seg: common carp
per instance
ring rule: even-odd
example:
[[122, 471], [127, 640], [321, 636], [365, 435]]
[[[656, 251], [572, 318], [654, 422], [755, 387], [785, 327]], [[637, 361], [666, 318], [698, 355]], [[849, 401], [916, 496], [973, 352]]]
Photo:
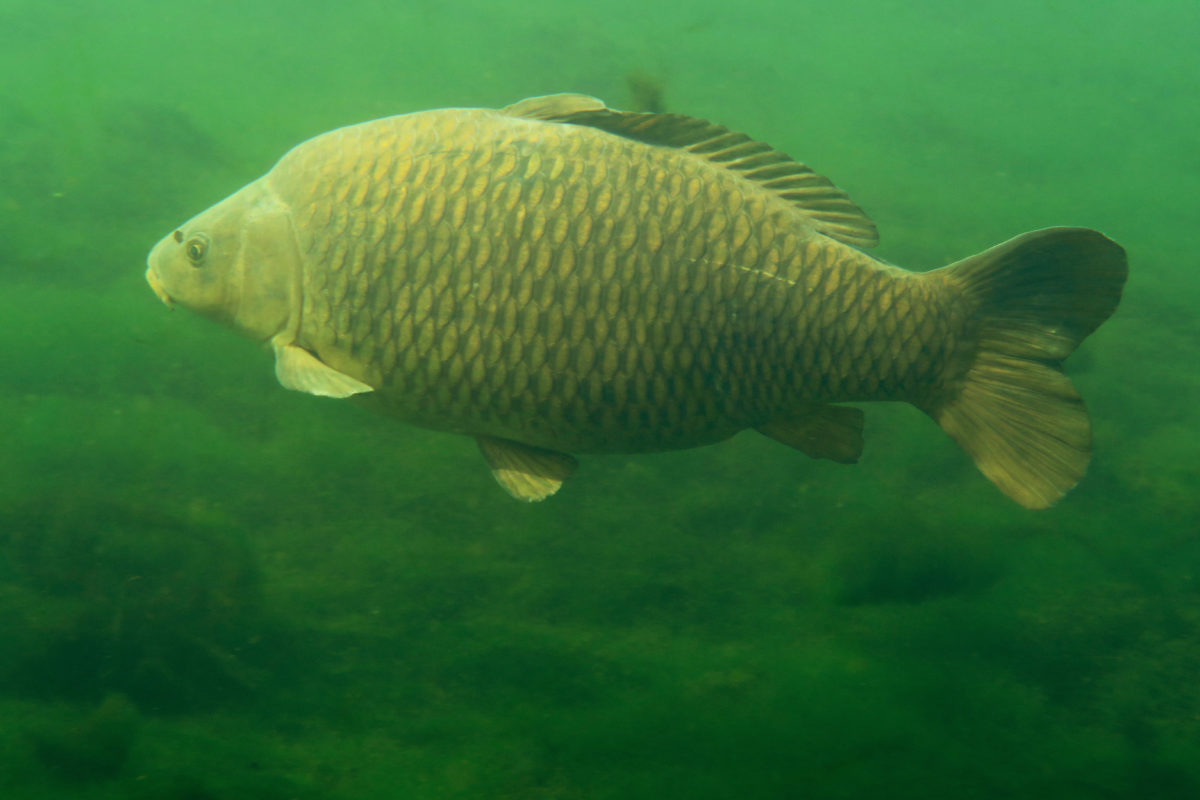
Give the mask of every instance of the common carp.
[[278, 380], [286, 388], [331, 397], [362, 396], [382, 412], [413, 424], [475, 437], [498, 482], [517, 499], [537, 501], [555, 492], [577, 466], [572, 453], [661, 451], [711, 444], [749, 427], [814, 457], [854, 463], [862, 451], [863, 412], [848, 401], [905, 401], [930, 414], [1004, 493], [1029, 509], [1050, 506], [1082, 478], [1092, 450], [1090, 418], [1060, 363], [1117, 308], [1128, 270], [1123, 248], [1097, 232], [1075, 227], [1033, 231], [941, 269], [912, 273], [865, 254], [878, 241], [874, 223], [831, 182], [778, 150], [714, 123], [677, 114], [620, 112], [582, 94], [529, 98], [504, 109], [442, 109], [390, 117], [334, 130], [293, 147], [269, 172], [167, 235], [150, 252], [146, 277], [161, 300], [190, 308], [271, 346]]

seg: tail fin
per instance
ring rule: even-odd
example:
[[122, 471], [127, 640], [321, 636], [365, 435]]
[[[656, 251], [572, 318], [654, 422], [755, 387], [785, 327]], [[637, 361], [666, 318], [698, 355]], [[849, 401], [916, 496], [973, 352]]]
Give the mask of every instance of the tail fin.
[[982, 473], [1011, 498], [1027, 508], [1045, 508], [1057, 502], [1084, 474], [1091, 452], [1091, 425], [1082, 400], [1061, 368], [1061, 361], [1115, 311], [1128, 273], [1125, 250], [1096, 231], [1077, 228], [1051, 228], [1023, 235], [935, 272], [964, 296], [971, 310], [968, 328], [975, 336], [973, 356], [958, 375], [948, 374], [943, 392], [922, 406], [970, 456]]

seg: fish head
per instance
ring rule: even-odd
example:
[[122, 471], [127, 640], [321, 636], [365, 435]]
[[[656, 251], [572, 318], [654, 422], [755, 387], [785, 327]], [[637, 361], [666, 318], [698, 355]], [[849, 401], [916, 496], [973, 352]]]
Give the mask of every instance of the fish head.
[[231, 327], [252, 338], [265, 341], [288, 328], [291, 320], [298, 319], [300, 258], [289, 207], [277, 197], [262, 178], [191, 219], [158, 242], [148, 256], [146, 278], [154, 292], [169, 308], [176, 304]]

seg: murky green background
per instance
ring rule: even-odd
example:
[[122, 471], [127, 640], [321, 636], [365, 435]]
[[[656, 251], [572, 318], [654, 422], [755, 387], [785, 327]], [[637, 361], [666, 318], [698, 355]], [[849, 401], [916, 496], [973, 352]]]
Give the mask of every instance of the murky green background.
[[[1200, 4], [1178, 0], [742, 2], [376, 2], [0, 0], [0, 792], [6, 798], [227, 798], [1192, 798], [1200, 795], [1200, 498], [1197, 256]], [[880, 225], [880, 257], [914, 268], [936, 267], [1029, 229], [1055, 224], [1094, 226], [1127, 246], [1133, 271], [1121, 310], [1067, 365], [1093, 412], [1097, 451], [1085, 482], [1055, 510], [1027, 513], [996, 492], [934, 424], [911, 408], [869, 407], [866, 456], [855, 468], [813, 461], [754, 434], [693, 452], [589, 458], [560, 495], [534, 507], [513, 503], [494, 484], [471, 441], [400, 426], [347, 405], [280, 390], [267, 353], [202, 319], [164, 310], [142, 280], [146, 250], [174, 226], [262, 173], [293, 143], [341, 124], [429, 107], [502, 104], [567, 89], [630, 108], [658, 90], [666, 107], [751, 132], [831, 175]]]

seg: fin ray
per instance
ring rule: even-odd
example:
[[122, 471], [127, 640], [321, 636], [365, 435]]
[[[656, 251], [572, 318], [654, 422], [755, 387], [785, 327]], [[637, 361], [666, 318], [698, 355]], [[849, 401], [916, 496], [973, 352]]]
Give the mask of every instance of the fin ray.
[[[514, 116], [591, 127], [648, 144], [680, 149], [732, 171], [787, 200], [823, 234], [852, 246], [867, 248], [879, 243], [875, 223], [844, 192], [806, 165], [762, 142], [709, 121], [673, 113], [625, 112], [610, 109], [596, 98], [584, 95], [560, 94], [526, 99], [504, 108], [500, 112]], [[778, 188], [773, 185], [776, 181], [792, 181]], [[806, 187], [803, 195], [796, 192], [796, 186]]]
[[488, 436], [478, 436], [477, 443], [497, 482], [514, 498], [527, 502], [539, 501], [556, 493], [563, 483], [576, 469], [578, 463], [572, 456], [555, 451], [535, 447], [510, 440]]
[[325, 364], [310, 352], [295, 345], [284, 345], [276, 344], [275, 349], [276, 362], [275, 366], [276, 376], [280, 384], [286, 388], [315, 395], [337, 398], [344, 398], [357, 394], [374, 391], [372, 387]]
[[1083, 401], [1061, 368], [1061, 362], [1116, 309], [1127, 276], [1125, 250], [1094, 230], [1071, 228], [1053, 228], [1029, 233], [929, 275], [958, 290], [972, 307], [977, 336], [972, 361], [951, 367], [959, 373], [948, 375], [944, 391], [921, 405], [971, 457], [981, 472], [1017, 503], [1033, 509], [1051, 506], [1081, 479], [1091, 455], [1091, 426]]

